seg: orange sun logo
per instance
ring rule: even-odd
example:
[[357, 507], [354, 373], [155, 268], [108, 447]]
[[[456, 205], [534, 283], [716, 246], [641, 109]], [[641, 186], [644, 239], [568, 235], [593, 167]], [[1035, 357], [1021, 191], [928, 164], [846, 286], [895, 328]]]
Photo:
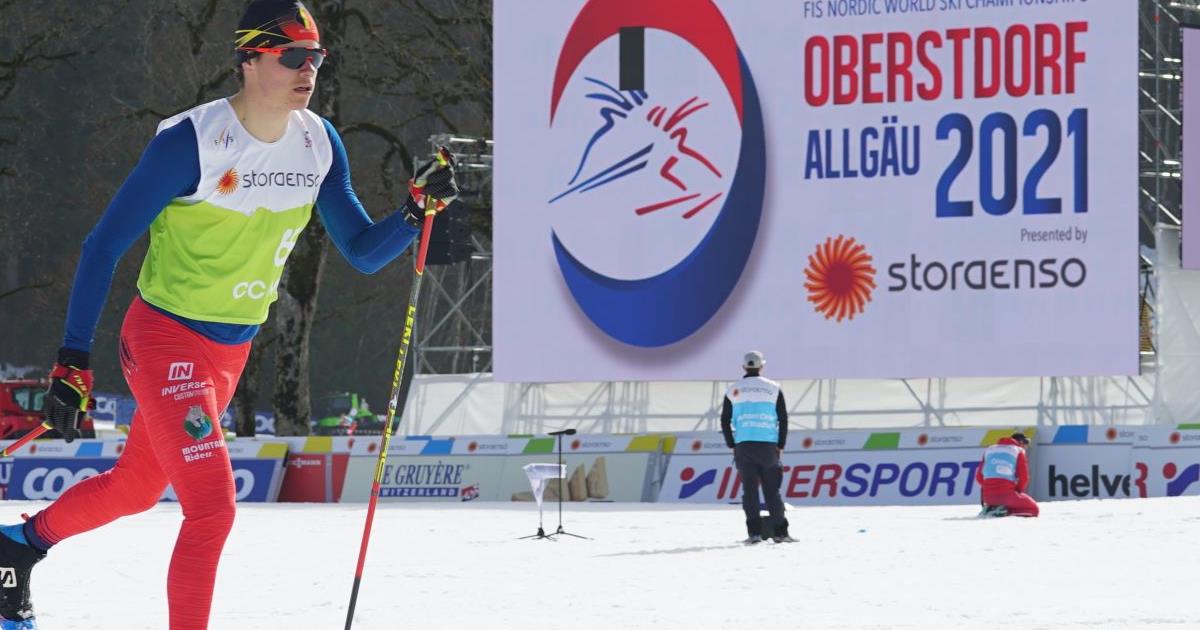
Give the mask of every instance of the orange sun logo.
[[219, 179], [217, 185], [217, 193], [221, 195], [227, 195], [232, 193], [237, 189], [239, 176], [235, 168], [231, 168], [224, 173]]
[[805, 271], [807, 281], [804, 286], [809, 292], [808, 301], [814, 303], [814, 310], [825, 315], [826, 319], [836, 318], [839, 322], [846, 318], [851, 319], [863, 311], [876, 285], [874, 280], [875, 268], [871, 265], [873, 258], [866, 253], [865, 246], [853, 239], [840, 235], [835, 239], [830, 237], [816, 247], [816, 251], [808, 257], [809, 264]]

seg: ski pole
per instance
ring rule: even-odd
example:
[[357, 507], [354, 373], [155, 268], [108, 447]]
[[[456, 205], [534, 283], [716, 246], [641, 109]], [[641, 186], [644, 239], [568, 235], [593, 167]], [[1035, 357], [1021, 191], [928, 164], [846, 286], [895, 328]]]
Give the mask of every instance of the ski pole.
[[[437, 211], [437, 201], [426, 195], [424, 219], [415, 262], [415, 276], [413, 281], [393, 379], [382, 440], [374, 474], [363, 533], [345, 626], [346, 630], [351, 629], [375, 512], [380, 492], [380, 487], [392, 433], [392, 427], [396, 412], [404, 368], [410, 348], [414, 325], [416, 310], [433, 221]], [[438, 147], [437, 160], [443, 165], [449, 165], [450, 155], [446, 147]]]
[[36, 439], [49, 430], [53, 428], [48, 422], [44, 422], [28, 432], [23, 436], [7, 447], [0, 452], [0, 457], [9, 457], [28, 443]]

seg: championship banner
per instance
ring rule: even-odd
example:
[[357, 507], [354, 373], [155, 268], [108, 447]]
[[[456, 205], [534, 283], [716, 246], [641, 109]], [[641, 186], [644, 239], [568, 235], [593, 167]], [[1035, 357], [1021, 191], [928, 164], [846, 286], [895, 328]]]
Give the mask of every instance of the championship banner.
[[[470, 435], [449, 437], [409, 436], [391, 442], [381, 481], [380, 501], [535, 501], [524, 466], [530, 464], [557, 464], [558, 443], [555, 437]], [[658, 494], [663, 450], [673, 448], [676, 439], [668, 434], [579, 434], [564, 437], [562, 445], [566, 478], [548, 481], [544, 489], [546, 500], [587, 501], [654, 501]], [[356, 502], [368, 500], [378, 455], [378, 439], [350, 438], [345, 443], [350, 455], [339, 501]]]
[[[78, 482], [112, 469], [125, 446], [125, 440], [76, 440], [69, 444], [60, 440], [34, 441], [12, 459], [6, 498], [26, 500], [53, 500]], [[273, 502], [277, 499], [282, 478], [282, 465], [287, 452], [287, 444], [277, 440], [242, 439], [227, 442], [226, 447], [230, 456], [235, 484], [235, 500], [242, 502]], [[169, 485], [164, 492], [162, 499], [172, 501], [178, 500]]]
[[1104, 498], [1128, 498], [1135, 495], [1136, 487], [1131, 487], [1131, 452], [1135, 436], [1143, 427], [1069, 425], [1048, 428], [1037, 437], [1037, 458], [1031, 461], [1031, 494], [1037, 501], [1050, 500]]
[[1200, 424], [1184, 424], [1176, 427], [1168, 426], [1149, 426], [1139, 428], [1134, 435], [1132, 453], [1132, 493], [1138, 498], [1200, 495]]
[[[639, 453], [622, 452], [616, 453], [564, 454], [565, 477], [549, 481], [545, 487], [546, 500], [555, 501], [561, 494], [563, 501], [582, 502], [629, 502], [654, 501], [654, 495], [651, 491], [657, 484], [657, 467], [652, 464], [658, 461], [658, 454], [648, 451]], [[496, 498], [503, 501], [534, 501], [531, 491], [523, 469], [524, 465], [544, 462], [557, 464], [554, 453], [547, 456], [520, 456], [507, 458]]]
[[498, 11], [494, 17], [495, 129], [495, 377], [500, 381], [720, 380], [734, 377], [744, 351], [762, 349], [773, 378], [1072, 375], [1136, 374], [1138, 368], [1137, 327], [1137, 3], [943, 0], [527, 0], [522, 12]]
[[[379, 500], [383, 502], [396, 501], [427, 501], [460, 502], [478, 499], [494, 500], [506, 463], [504, 456], [419, 456], [390, 454], [384, 469], [380, 484]], [[340, 502], [365, 502], [369, 500], [377, 461], [376, 457], [351, 456], [348, 462]]]
[[[783, 454], [782, 499], [798, 507], [813, 505], [938, 505], [979, 503], [979, 491], [974, 478], [985, 448], [1013, 432], [1014, 428], [997, 429], [952, 429], [885, 431], [790, 431], [787, 450]], [[658, 502], [712, 503], [717, 502], [741, 503], [741, 480], [733, 461], [733, 451], [725, 447], [718, 433], [679, 436], [667, 467]], [[1037, 429], [1029, 426], [1020, 430], [1036, 439]], [[1029, 451], [1031, 473], [1036, 463], [1036, 451]]]
[[351, 448], [355, 441], [363, 441], [359, 438], [342, 436], [281, 437], [288, 445], [288, 451], [284, 466], [284, 477], [278, 498], [278, 502], [336, 502], [340, 500]]

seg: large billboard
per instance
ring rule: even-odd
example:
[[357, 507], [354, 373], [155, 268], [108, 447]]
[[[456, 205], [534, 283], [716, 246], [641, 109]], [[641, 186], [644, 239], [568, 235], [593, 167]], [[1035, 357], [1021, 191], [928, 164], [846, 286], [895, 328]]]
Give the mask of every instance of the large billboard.
[[[1200, 160], [1184, 161], [1182, 167], [1182, 239], [1181, 268], [1186, 269], [1200, 269], [1200, 228], [1192, 226], [1200, 226]], [[1195, 156], [1200, 150], [1200, 99], [1200, 71], [1190, 76], [1185, 75], [1182, 82], [1183, 134], [1183, 154]], [[1200, 29], [1188, 27], [1181, 29], [1183, 68], [1200, 69]]]
[[528, 0], [522, 12], [495, 12], [495, 375], [503, 381], [729, 379], [746, 349], [765, 350], [771, 374], [780, 378], [1128, 374], [1137, 371], [1136, 6], [1134, 2], [986, 3], [945, 0], [903, 1]]

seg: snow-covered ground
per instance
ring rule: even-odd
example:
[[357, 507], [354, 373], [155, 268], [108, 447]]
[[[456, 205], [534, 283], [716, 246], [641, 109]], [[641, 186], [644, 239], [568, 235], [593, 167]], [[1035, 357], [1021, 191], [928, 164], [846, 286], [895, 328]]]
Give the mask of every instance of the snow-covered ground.
[[[920, 628], [1200, 628], [1200, 603], [1195, 594], [1200, 562], [1200, 498], [1046, 503], [1041, 519], [975, 519], [972, 507], [809, 508], [788, 512], [798, 544], [745, 547], [735, 542], [745, 535], [737, 506], [685, 507], [645, 504], [567, 504], [565, 528], [595, 539], [514, 540], [537, 529], [533, 504], [387, 504], [378, 512], [354, 627], [360, 629], [495, 629]], [[219, 571], [211, 629], [342, 629], [366, 506], [242, 505]], [[61, 543], [34, 572], [34, 599], [43, 630], [166, 629], [165, 575], [180, 515], [178, 505], [162, 504], [152, 510]], [[0, 505], [4, 523], [40, 505], [11, 501]], [[546, 518], [552, 528], [557, 519], [552, 508]]]

